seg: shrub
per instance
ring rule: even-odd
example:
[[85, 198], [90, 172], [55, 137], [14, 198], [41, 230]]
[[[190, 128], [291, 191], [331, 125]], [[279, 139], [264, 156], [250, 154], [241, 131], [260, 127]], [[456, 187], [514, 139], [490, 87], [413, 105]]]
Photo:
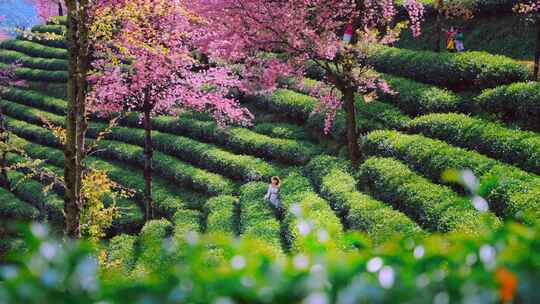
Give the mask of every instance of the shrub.
[[206, 228], [206, 232], [211, 233], [219, 232], [231, 235], [235, 235], [237, 230], [235, 226], [234, 216], [235, 210], [235, 206], [237, 203], [237, 199], [232, 196], [217, 196], [219, 197], [214, 197], [208, 200], [205, 205], [205, 209], [208, 215], [207, 220]]
[[17, 40], [13, 39], [14, 40], [5, 40], [0, 43], [0, 48], [5, 49], [16, 51], [20, 52], [32, 57], [51, 58], [61, 59], [68, 60], [68, 54], [67, 49], [50, 47], [46, 46], [30, 41]]
[[187, 233], [193, 233], [201, 231], [200, 221], [201, 219], [201, 213], [195, 210], [191, 210], [181, 209], [176, 212], [173, 217], [174, 229], [173, 239], [176, 244], [179, 248], [175, 255], [175, 260], [181, 260], [186, 258], [186, 253], [184, 249], [188, 245], [187, 238]]
[[[540, 182], [537, 176], [522, 171], [512, 166], [503, 164], [477, 153], [454, 147], [441, 141], [427, 138], [419, 135], [407, 135], [394, 131], [376, 131], [369, 134], [363, 141], [364, 151], [369, 155], [389, 157], [394, 157], [410, 165], [416, 170], [434, 181], [440, 181], [443, 173], [449, 169], [469, 169], [484, 182], [490, 182], [490, 187], [484, 189], [484, 194], [490, 203], [490, 207], [500, 216], [504, 218], [519, 218], [525, 211], [538, 212], [540, 200]], [[491, 182], [495, 176], [499, 182], [496, 183]]]
[[[37, 81], [60, 82], [62, 83], [67, 82], [68, 75], [67, 71], [55, 71], [41, 70], [23, 67], [15, 68], [15, 74], [17, 78], [22, 80]], [[0, 62], [0, 68], [4, 68], [8, 66]]]
[[267, 190], [268, 184], [261, 182], [254, 182], [243, 185], [239, 190], [240, 196], [240, 205], [241, 209], [240, 216], [240, 224], [242, 236], [251, 238], [264, 240], [276, 248], [280, 248], [282, 242], [280, 224], [276, 218], [276, 211], [270, 203], [264, 200], [264, 196]]
[[479, 89], [494, 87], [498, 85], [527, 80], [530, 74], [527, 66], [504, 56], [491, 54], [484, 52], [438, 53], [427, 51], [410, 50], [388, 47], [378, 47], [373, 50], [368, 61], [380, 72], [392, 74], [413, 79], [417, 81], [453, 88], [464, 88]]
[[64, 71], [68, 69], [68, 63], [66, 60], [58, 59], [50, 59], [38, 58], [32, 57], [16, 51], [6, 50], [0, 49], [0, 61], [7, 64], [16, 63], [16, 62], [20, 63], [23, 67], [42, 70], [60, 71]]
[[41, 33], [53, 33], [59, 35], [65, 35], [68, 28], [64, 25], [58, 24], [41, 24], [39, 25], [33, 26], [31, 30], [32, 32]]
[[432, 231], [444, 232], [457, 231], [480, 234], [493, 226], [483, 227], [481, 218], [489, 218], [489, 222], [495, 226], [500, 225], [500, 221], [490, 213], [479, 214], [473, 207], [470, 201], [459, 196], [446, 187], [431, 183], [413, 172], [405, 165], [393, 159], [387, 158], [369, 158], [359, 169], [360, 184], [369, 189], [374, 196], [384, 201], [391, 203], [397, 209], [407, 214], [423, 227]]
[[137, 238], [134, 236], [122, 234], [114, 237], [111, 239], [107, 248], [107, 259], [106, 261], [108, 265], [113, 265], [118, 268], [121, 273], [128, 274], [133, 270], [136, 260], [136, 242]]
[[517, 130], [507, 128], [500, 124], [485, 121], [481, 119], [475, 118], [466, 115], [450, 113], [452, 114], [432, 114], [416, 118], [411, 124], [411, 131], [422, 133], [427, 136], [437, 138], [445, 141], [451, 144], [472, 150], [476, 150], [485, 155], [496, 158], [517, 166], [523, 169], [539, 174], [540, 170], [540, 137], [536, 133]]
[[173, 227], [169, 221], [163, 219], [161, 220], [153, 220], [146, 222], [138, 237], [139, 251], [140, 252], [133, 273], [135, 277], [144, 277], [147, 275], [164, 275], [166, 270], [171, 264], [171, 259], [164, 247], [168, 244], [164, 241], [172, 235]]
[[0, 188], [0, 216], [3, 221], [8, 220], [17, 220], [28, 221], [37, 219], [39, 215], [38, 209], [31, 205], [17, 198], [14, 194], [3, 188]]
[[537, 118], [540, 117], [540, 83], [536, 82], [522, 82], [509, 85], [505, 85], [483, 91], [480, 95], [475, 98], [475, 101], [483, 111], [499, 114], [504, 119], [510, 121], [518, 121], [527, 126], [540, 131], [540, 123]]
[[65, 115], [67, 105], [66, 101], [61, 99], [50, 97], [46, 95], [33, 91], [25, 90], [14, 88], [6, 88], [2, 94], [2, 98], [31, 107], [41, 109], [45, 111], [49, 111], [61, 116]]
[[26, 81], [26, 89], [31, 90], [38, 93], [44, 94], [50, 97], [62, 99], [67, 99], [67, 83], [57, 83], [42, 81]]
[[[211, 173], [201, 169], [196, 168], [184, 163], [173, 157], [155, 151], [153, 161], [155, 172], [159, 172], [164, 177], [179, 184], [212, 194], [225, 194], [232, 193], [234, 189], [233, 183], [229, 180], [219, 175]], [[135, 166], [142, 168], [144, 161], [142, 148], [124, 143], [106, 140], [99, 141], [96, 155], [100, 156], [109, 160], [122, 161]], [[28, 140], [45, 145], [60, 149], [61, 147], [57, 139], [51, 132], [46, 129], [6, 117], [8, 124], [12, 129], [14, 133]]]
[[356, 181], [351, 173], [352, 169], [347, 161], [338, 158], [327, 156], [322, 156], [314, 159], [310, 162], [306, 169], [309, 175], [320, 188], [320, 192], [323, 197], [329, 201], [334, 211], [341, 216], [347, 229], [365, 231], [375, 243], [379, 244], [391, 238], [399, 231], [400, 234], [410, 236], [422, 234], [422, 230], [417, 224], [402, 213], [393, 209], [385, 204], [357, 191], [356, 186]]
[[[280, 191], [284, 205], [289, 211], [285, 216], [284, 223], [283, 236], [293, 252], [303, 252], [306, 248], [306, 236], [300, 228], [308, 225], [310, 231], [316, 231], [319, 235], [320, 241], [330, 248], [343, 248], [343, 227], [339, 219], [330, 207], [329, 203], [318, 196], [313, 189], [308, 179], [295, 172], [293, 172], [284, 178]], [[289, 207], [300, 208], [300, 214], [296, 214], [296, 209], [293, 214]]]
[[462, 97], [446, 89], [438, 88], [438, 87], [417, 82], [405, 78], [388, 75], [382, 75], [382, 78], [387, 81], [393, 91], [398, 94], [387, 94], [383, 92], [378, 92], [379, 96], [381, 100], [389, 101], [407, 114], [414, 116], [431, 113], [444, 112], [455, 112], [461, 109], [464, 103]]
[[276, 123], [262, 122], [257, 124], [253, 127], [253, 131], [262, 134], [267, 135], [274, 138], [286, 139], [297, 140], [308, 140], [309, 136], [306, 131], [302, 128], [298, 126], [292, 124], [282, 123]]

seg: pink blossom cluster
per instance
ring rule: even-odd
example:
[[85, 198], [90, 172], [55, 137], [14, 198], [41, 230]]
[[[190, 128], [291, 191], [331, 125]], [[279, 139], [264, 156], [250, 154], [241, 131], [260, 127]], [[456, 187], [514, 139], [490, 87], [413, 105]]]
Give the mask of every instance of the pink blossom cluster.
[[423, 5], [418, 2], [414, 0], [407, 0], [406, 4], [405, 2], [405, 6], [407, 9], [408, 13], [411, 20], [411, 30], [413, 34], [414, 37], [417, 37], [421, 35], [421, 23], [424, 19], [424, 9]]
[[35, 7], [38, 15], [40, 19], [44, 22], [48, 21], [52, 16], [59, 16], [60, 6], [65, 15], [66, 10], [66, 6], [64, 0], [24, 0]]
[[104, 115], [109, 113], [126, 111], [141, 112], [150, 111], [152, 115], [191, 110], [211, 113], [220, 126], [232, 123], [249, 124], [253, 116], [248, 111], [240, 107], [236, 99], [228, 97], [232, 88], [240, 86], [240, 82], [229, 68], [214, 64], [202, 63], [194, 54], [193, 40], [200, 34], [196, 22], [187, 16], [186, 10], [177, 1], [157, 0], [137, 0], [129, 2], [151, 10], [148, 14], [125, 20], [113, 41], [104, 41], [96, 46], [102, 57], [94, 62], [94, 71], [89, 78], [92, 88], [88, 98], [89, 109]]

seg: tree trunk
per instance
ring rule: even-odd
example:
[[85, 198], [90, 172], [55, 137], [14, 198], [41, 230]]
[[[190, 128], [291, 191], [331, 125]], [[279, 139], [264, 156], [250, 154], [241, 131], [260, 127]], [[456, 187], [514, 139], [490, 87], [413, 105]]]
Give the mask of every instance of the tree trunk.
[[537, 81], [540, 67], [540, 17], [537, 17], [536, 22], [536, 44], [535, 55], [533, 77], [532, 81]]
[[350, 88], [342, 90], [343, 96], [343, 105], [346, 112], [347, 141], [349, 157], [354, 167], [358, 166], [361, 155], [357, 141], [358, 139], [358, 135], [356, 125], [356, 115], [354, 90]]
[[87, 76], [89, 69], [89, 56], [88, 24], [89, 20], [88, 13], [88, 0], [70, 0], [66, 1], [68, 11], [68, 26], [66, 38], [68, 47], [68, 57], [69, 61], [68, 72], [68, 100], [66, 118], [66, 141], [64, 149], [65, 157], [64, 171], [65, 191], [64, 207], [65, 219], [65, 231], [67, 236], [71, 238], [80, 238], [80, 212], [82, 205], [81, 188], [85, 154], [85, 137], [86, 129], [85, 104], [87, 92]]
[[[437, 11], [436, 21], [435, 30], [436, 31], [435, 36], [435, 44], [434, 51], [437, 52], [441, 52], [442, 31], [442, 15], [441, 6], [439, 6], [438, 10]], [[440, 3], [440, 1], [438, 5], [443, 5]]]
[[[10, 190], [11, 186], [9, 178], [7, 172], [7, 165], [8, 167], [7, 158], [7, 151], [2, 151], [0, 158], [0, 164], [1, 168], [0, 175], [0, 187]], [[6, 145], [9, 141], [9, 136], [7, 130], [5, 126], [5, 122], [3, 114], [2, 109], [0, 109], [0, 140]]]
[[152, 164], [153, 151], [151, 133], [152, 128], [151, 121], [151, 114], [150, 107], [147, 107], [144, 112], [144, 128], [145, 132], [144, 143], [144, 174], [145, 184], [144, 199], [146, 214], [146, 220], [152, 219], [154, 215], [153, 212], [152, 187], [152, 175], [153, 171]]
[[79, 50], [78, 43], [78, 27], [77, 4], [75, 0], [67, 1], [68, 11], [68, 24], [66, 40], [67, 41], [69, 61], [68, 72], [68, 100], [66, 118], [66, 141], [64, 149], [65, 159], [64, 168], [65, 194], [64, 207], [66, 236], [73, 238], [80, 238], [80, 191], [77, 190], [80, 188], [77, 171], [78, 170], [77, 151], [77, 125], [78, 105], [77, 98], [78, 94], [77, 67]]
[[58, 4], [58, 12], [59, 16], [63, 16], [64, 15], [63, 10], [62, 1], [59, 1]]

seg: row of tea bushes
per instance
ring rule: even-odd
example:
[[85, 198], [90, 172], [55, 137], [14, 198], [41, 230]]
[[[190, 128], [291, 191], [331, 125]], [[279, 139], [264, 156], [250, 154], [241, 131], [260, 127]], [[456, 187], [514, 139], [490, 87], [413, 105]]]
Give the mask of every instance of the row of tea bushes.
[[419, 135], [408, 135], [395, 131], [376, 131], [369, 134], [363, 139], [362, 144], [366, 153], [373, 156], [394, 157], [407, 164], [433, 181], [441, 182], [443, 174], [449, 169], [469, 169], [484, 182], [488, 183], [483, 193], [490, 203], [490, 208], [498, 215], [506, 219], [511, 218], [527, 221], [537, 221], [533, 218], [521, 218], [529, 213], [536, 214], [540, 211], [540, 179], [536, 175], [528, 173], [509, 165], [504, 164], [477, 153], [452, 146], [444, 142]]
[[59, 59], [36, 58], [17, 51], [8, 50], [0, 49], [0, 61], [6, 64], [17, 63], [24, 67], [29, 68], [42, 70], [59, 71], [66, 71], [68, 67], [68, 63], [67, 60]]
[[68, 53], [66, 49], [46, 46], [32, 41], [27, 41], [14, 39], [12, 40], [5, 40], [0, 43], [0, 49], [4, 49], [21, 52], [29, 56], [35, 57], [46, 58], [51, 58], [67, 60], [68, 58]]

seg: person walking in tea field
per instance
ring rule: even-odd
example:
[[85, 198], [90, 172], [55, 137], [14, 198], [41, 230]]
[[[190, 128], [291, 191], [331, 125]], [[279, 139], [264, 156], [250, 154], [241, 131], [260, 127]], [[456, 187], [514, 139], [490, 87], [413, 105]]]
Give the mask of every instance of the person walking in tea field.
[[281, 183], [279, 177], [275, 176], [271, 178], [271, 182], [268, 188], [267, 192], [264, 197], [265, 200], [269, 200], [270, 202], [275, 208], [280, 209], [282, 206], [279, 190]]
[[458, 29], [456, 33], [455, 40], [455, 47], [458, 53], [459, 52], [463, 52], [465, 48], [464, 47], [464, 35], [462, 30], [460, 29]]

